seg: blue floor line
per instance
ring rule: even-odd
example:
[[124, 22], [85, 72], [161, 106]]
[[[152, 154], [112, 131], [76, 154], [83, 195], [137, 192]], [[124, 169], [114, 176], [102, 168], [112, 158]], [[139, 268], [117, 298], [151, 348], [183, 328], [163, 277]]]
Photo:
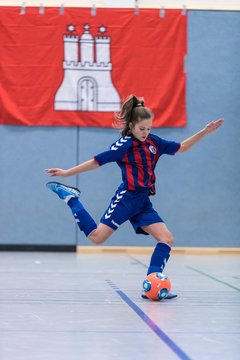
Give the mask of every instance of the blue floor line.
[[182, 360], [191, 360], [191, 359], [176, 343], [172, 340], [149, 318], [132, 300], [122, 291], [110, 280], [106, 280], [106, 281], [118, 295], [145, 323], [165, 344]]

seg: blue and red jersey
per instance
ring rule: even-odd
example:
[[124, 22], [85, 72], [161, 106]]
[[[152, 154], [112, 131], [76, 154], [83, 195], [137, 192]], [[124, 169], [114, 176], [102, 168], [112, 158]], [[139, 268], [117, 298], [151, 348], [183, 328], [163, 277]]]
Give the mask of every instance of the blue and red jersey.
[[110, 146], [110, 150], [101, 153], [95, 156], [95, 160], [101, 165], [111, 162], [116, 162], [120, 168], [122, 173], [123, 187], [128, 190], [133, 191], [143, 188], [148, 188], [151, 194], [155, 194], [155, 186], [154, 186], [156, 178], [154, 171], [159, 157], [164, 154], [173, 155], [180, 149], [180, 143], [163, 139], [153, 134], [149, 134], [146, 140], [142, 142], [132, 135], [122, 137]]

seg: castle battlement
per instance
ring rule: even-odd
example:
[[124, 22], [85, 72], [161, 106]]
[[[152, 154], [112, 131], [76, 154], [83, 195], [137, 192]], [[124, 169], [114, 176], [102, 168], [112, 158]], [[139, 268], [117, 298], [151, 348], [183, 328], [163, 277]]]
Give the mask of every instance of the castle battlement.
[[94, 63], [87, 62], [81, 63], [82, 62], [68, 61], [63, 61], [63, 68], [66, 69], [75, 69], [84, 70], [108, 70], [108, 71], [112, 69], [112, 65], [110, 62], [108, 63], [101, 62], [99, 63], [94, 62]]
[[95, 39], [98, 40], [106, 40], [103, 42], [110, 43], [110, 37], [106, 36], [96, 36]]
[[63, 68], [72, 67], [70, 68], [74, 67], [77, 67], [79, 63], [78, 61], [63, 61]]
[[64, 35], [63, 37], [64, 41], [73, 42], [78, 41], [79, 37], [78, 35]]

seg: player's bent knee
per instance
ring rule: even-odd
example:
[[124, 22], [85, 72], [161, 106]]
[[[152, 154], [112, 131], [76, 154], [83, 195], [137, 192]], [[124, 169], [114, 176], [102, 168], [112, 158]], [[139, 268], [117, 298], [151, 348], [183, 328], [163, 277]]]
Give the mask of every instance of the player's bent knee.
[[168, 237], [167, 243], [171, 248], [174, 244], [174, 238], [172, 234], [170, 232], [170, 235]]
[[173, 235], [169, 232], [167, 233], [158, 240], [158, 242], [162, 242], [165, 243], [171, 247], [174, 245], [174, 239]]
[[89, 234], [88, 238], [95, 244], [100, 244], [106, 241], [111, 235], [114, 231], [114, 230], [108, 227], [104, 226], [100, 224], [97, 229], [96, 229], [91, 233]]
[[106, 239], [96, 238], [94, 239], [90, 239], [94, 244], [98, 245], [103, 243]]
[[104, 237], [100, 234], [96, 233], [96, 231], [92, 233], [87, 237], [95, 244], [100, 244], [104, 242], [107, 238]]

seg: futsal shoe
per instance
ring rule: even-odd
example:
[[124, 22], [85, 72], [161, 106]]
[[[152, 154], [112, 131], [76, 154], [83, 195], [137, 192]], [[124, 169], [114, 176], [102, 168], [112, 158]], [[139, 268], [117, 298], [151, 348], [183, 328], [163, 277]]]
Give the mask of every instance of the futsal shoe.
[[[172, 299], [177, 297], [178, 295], [172, 292], [169, 292], [166, 297], [163, 298], [166, 299]], [[150, 299], [144, 294], [146, 293], [142, 292], [141, 297], [144, 299]]]
[[47, 188], [48, 188], [59, 196], [59, 198], [65, 200], [63, 201], [67, 201], [72, 198], [79, 198], [80, 194], [81, 193], [79, 189], [56, 182], [49, 182], [46, 184]]

